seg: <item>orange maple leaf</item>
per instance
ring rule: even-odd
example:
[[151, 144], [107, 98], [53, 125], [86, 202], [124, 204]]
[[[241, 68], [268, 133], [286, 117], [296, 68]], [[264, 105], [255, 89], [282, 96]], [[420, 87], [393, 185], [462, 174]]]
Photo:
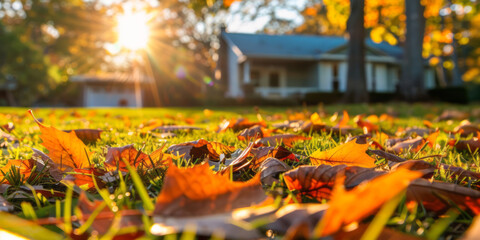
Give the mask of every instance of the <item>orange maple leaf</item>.
[[67, 171], [76, 168], [83, 168], [89, 165], [89, 155], [90, 153], [87, 147], [76, 135], [75, 130], [68, 133], [57, 129], [53, 127], [48, 127], [44, 125], [37, 120], [33, 114], [32, 110], [28, 111], [40, 128], [42, 134], [40, 136], [43, 142], [42, 144], [49, 152], [48, 156], [57, 164], [62, 171]]
[[316, 229], [316, 235], [326, 236], [336, 232], [343, 226], [359, 221], [372, 214], [386, 202], [403, 191], [409, 185], [411, 181], [422, 176], [421, 172], [402, 169], [392, 173], [381, 176], [374, 179], [349, 191], [345, 191], [343, 184], [337, 181], [333, 190], [331, 199], [329, 202], [329, 207]]
[[181, 169], [172, 164], [167, 172], [162, 190], [157, 199], [154, 214], [162, 216], [173, 216], [178, 217], [207, 215], [232, 211], [236, 208], [247, 207], [261, 203], [267, 199], [260, 182], [260, 175], [258, 174], [252, 179], [246, 182], [233, 182], [229, 181], [228, 177], [218, 174], [214, 174], [209, 168], [209, 164], [195, 165], [193, 168]]
[[345, 164], [351, 166], [375, 167], [375, 160], [366, 153], [368, 148], [368, 144], [359, 144], [354, 141], [351, 141], [336, 147], [332, 149], [325, 151], [320, 151], [318, 150], [310, 155], [311, 162], [316, 165], [324, 164], [333, 165], [338, 165]]

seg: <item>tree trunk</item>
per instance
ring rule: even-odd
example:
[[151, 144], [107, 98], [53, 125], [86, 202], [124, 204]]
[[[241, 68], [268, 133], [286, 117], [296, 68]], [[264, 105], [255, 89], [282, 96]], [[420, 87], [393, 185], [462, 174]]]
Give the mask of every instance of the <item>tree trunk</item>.
[[349, 34], [348, 55], [347, 87], [345, 97], [345, 102], [368, 102], [368, 95], [366, 83], [365, 64], [365, 44], [364, 9], [365, 0], [350, 0], [351, 12], [347, 24], [347, 30]]
[[424, 7], [421, 5], [420, 0], [410, 0], [405, 1], [406, 17], [406, 41], [404, 47], [404, 58], [402, 80], [400, 84], [400, 93], [404, 99], [410, 102], [421, 100], [425, 98], [426, 94], [424, 86], [424, 60], [422, 55], [423, 45], [423, 40], [425, 28]]

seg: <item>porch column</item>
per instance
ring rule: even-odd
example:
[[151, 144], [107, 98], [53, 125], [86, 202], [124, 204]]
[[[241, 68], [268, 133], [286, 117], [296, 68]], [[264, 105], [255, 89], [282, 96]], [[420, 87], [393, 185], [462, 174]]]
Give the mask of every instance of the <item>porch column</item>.
[[249, 84], [251, 79], [250, 78], [250, 64], [248, 60], [247, 59], [244, 63], [243, 70], [243, 80], [244, 84]]
[[242, 92], [239, 76], [239, 69], [238, 58], [234, 51], [230, 47], [228, 50], [228, 74], [229, 84], [228, 88], [227, 97], [237, 98], [243, 96], [243, 90]]

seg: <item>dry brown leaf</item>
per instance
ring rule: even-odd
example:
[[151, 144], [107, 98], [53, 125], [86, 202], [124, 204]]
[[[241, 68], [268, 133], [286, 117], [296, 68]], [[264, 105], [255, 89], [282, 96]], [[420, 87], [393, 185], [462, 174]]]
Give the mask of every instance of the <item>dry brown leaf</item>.
[[265, 129], [263, 126], [259, 125], [255, 125], [247, 129], [244, 129], [237, 137], [238, 140], [242, 141], [246, 141], [255, 140], [259, 138], [262, 138], [270, 136], [270, 133], [273, 131]]
[[223, 154], [228, 155], [234, 151], [234, 147], [228, 146], [221, 143], [215, 142], [209, 142], [203, 139], [199, 139], [199, 140], [178, 144], [170, 146], [166, 151], [177, 157], [182, 157], [187, 160], [196, 159], [202, 159], [206, 157], [210, 160], [214, 160], [218, 161], [220, 159], [220, 155]]
[[279, 174], [283, 173], [291, 169], [286, 163], [275, 158], [270, 157], [263, 161], [260, 167], [260, 171], [261, 175], [260, 179], [263, 185], [267, 185], [269, 186], [273, 184], [275, 182], [279, 182], [279, 177], [278, 179]]
[[345, 180], [344, 184], [347, 189], [350, 189], [357, 186], [361, 183], [388, 173], [384, 171], [378, 171], [372, 168], [366, 168], [354, 166], [338, 165], [334, 166], [324, 165], [318, 166], [301, 166], [295, 169], [289, 171], [284, 174], [284, 179], [287, 186], [290, 190], [296, 190], [301, 195], [305, 195], [320, 201], [324, 199], [330, 199], [333, 186], [337, 175], [342, 174], [345, 176]]
[[241, 154], [234, 159], [228, 164], [226, 168], [220, 170], [219, 173], [222, 175], [229, 174], [231, 168], [231, 172], [235, 172], [240, 170], [250, 165], [252, 162], [247, 159], [254, 145], [253, 141], [241, 152]]
[[450, 140], [449, 143], [450, 146], [454, 146], [457, 150], [462, 151], [471, 151], [472, 153], [478, 151], [479, 148], [480, 150], [480, 138], [476, 137], [474, 137], [468, 140]]
[[244, 129], [249, 128], [255, 125], [259, 125], [265, 127], [266, 127], [266, 123], [264, 121], [254, 122], [251, 121], [247, 119], [241, 118], [237, 120], [235, 119], [228, 120], [224, 120], [220, 125], [217, 132], [221, 133], [226, 131], [229, 129], [231, 129], [236, 132]]
[[463, 169], [462, 167], [457, 167], [446, 164], [440, 163], [435, 166], [425, 161], [421, 160], [407, 160], [409, 161], [402, 162], [394, 165], [391, 169], [393, 171], [400, 168], [404, 168], [412, 170], [428, 170], [431, 176], [437, 170], [443, 169], [447, 175], [451, 175], [452, 178], [458, 177], [459, 180], [464, 181], [472, 180], [476, 181], [480, 180], [480, 173], [475, 172]]
[[42, 133], [40, 136], [43, 142], [42, 145], [47, 148], [49, 152], [48, 156], [55, 162], [60, 170], [64, 171], [70, 168], [78, 168], [76, 169], [87, 167], [89, 164], [89, 157], [90, 153], [88, 149], [85, 145], [76, 135], [74, 131], [67, 133], [59, 130], [53, 127], [48, 127], [39, 122], [34, 116], [32, 111], [29, 110], [30, 115], [32, 116], [40, 128]]
[[477, 126], [468, 122], [463, 122], [465, 123], [462, 123], [458, 126], [454, 128], [453, 133], [458, 134], [456, 133], [460, 133], [460, 136], [463, 137], [467, 137], [471, 135], [472, 133], [475, 137], [477, 134], [477, 132], [480, 132], [480, 128]]
[[391, 153], [386, 152], [382, 150], [368, 150], [369, 152], [374, 154], [385, 159], [389, 161], [396, 162], [403, 162], [407, 161], [407, 160]]
[[[94, 143], [101, 138], [101, 134], [103, 131], [104, 130], [92, 129], [77, 129], [73, 130], [78, 138], [83, 142], [86, 144], [90, 144]], [[72, 130], [66, 130], [64, 132], [70, 133]]]
[[415, 201], [417, 202], [421, 202], [426, 209], [429, 210], [440, 212], [447, 210], [455, 205], [463, 209], [469, 209], [477, 215], [480, 214], [480, 192], [476, 190], [460, 186], [452, 183], [440, 182], [436, 181], [432, 182], [424, 179], [417, 179], [411, 183], [407, 189], [407, 200], [411, 202]]
[[413, 152], [417, 152], [421, 150], [425, 144], [427, 144], [432, 148], [436, 147], [435, 146], [436, 140], [439, 134], [439, 130], [432, 133], [425, 139], [419, 136], [413, 139], [409, 139], [404, 141], [397, 142], [391, 147], [387, 147], [387, 151], [392, 153], [399, 154], [409, 151]]
[[191, 126], [172, 125], [166, 125], [168, 126], [159, 126], [154, 128], [153, 131], [166, 132], [187, 131], [196, 130], [202, 130], [202, 128]]
[[354, 141], [351, 141], [326, 151], [322, 151], [318, 150], [310, 155], [311, 162], [316, 165], [324, 164], [333, 165], [340, 165], [344, 164], [352, 166], [375, 167], [374, 161], [376, 160], [369, 156], [366, 152], [368, 148], [368, 144], [359, 144]]
[[300, 141], [310, 140], [312, 138], [293, 134], [283, 134], [279, 135], [276, 135], [268, 137], [265, 137], [256, 141], [256, 145], [259, 146], [276, 146], [281, 144], [282, 143], [286, 146], [292, 148], [293, 148], [293, 142]]
[[132, 166], [137, 167], [141, 165], [150, 165], [148, 155], [142, 152], [137, 151], [132, 144], [121, 147], [110, 147], [107, 152], [104, 163], [108, 171], [117, 170], [117, 166], [120, 171], [128, 172], [127, 166], [124, 161], [128, 162]]
[[173, 165], [169, 167], [166, 174], [163, 187], [161, 192], [157, 198], [154, 213], [155, 216], [169, 217], [185, 217], [211, 215], [230, 212], [237, 208], [247, 207], [261, 203], [267, 199], [260, 182], [260, 175], [258, 174], [252, 179], [246, 182], [230, 182], [227, 176], [215, 174], [210, 170], [208, 164], [197, 165], [192, 168], [181, 169]]
[[403, 191], [409, 185], [411, 181], [422, 176], [422, 173], [403, 169], [378, 177], [349, 191], [345, 191], [344, 187], [339, 183], [336, 184], [329, 202], [329, 206], [316, 231], [317, 236], [325, 236], [330, 235], [340, 230], [342, 226], [357, 222], [372, 214], [386, 202]]
[[279, 147], [265, 147], [253, 148], [250, 152], [254, 155], [254, 159], [252, 161], [252, 168], [256, 169], [265, 160], [270, 157], [275, 158], [282, 161], [290, 160], [291, 161], [299, 161], [295, 155], [289, 150], [281, 146], [277, 146]]

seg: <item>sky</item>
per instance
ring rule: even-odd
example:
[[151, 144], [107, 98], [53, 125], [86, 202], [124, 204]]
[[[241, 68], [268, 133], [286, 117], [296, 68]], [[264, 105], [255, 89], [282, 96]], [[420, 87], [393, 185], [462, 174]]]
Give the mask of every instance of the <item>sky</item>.
[[[255, 10], [253, 6], [247, 2], [243, 2], [237, 1], [231, 4], [230, 9], [231, 14], [227, 18], [227, 31], [231, 32], [250, 33], [254, 33], [258, 31], [263, 29], [270, 19], [270, 16], [266, 15], [260, 16], [252, 21], [246, 21], [241, 17], [243, 16], [241, 7], [245, 5], [245, 9], [243, 10], [250, 14], [253, 14]], [[295, 24], [300, 25], [304, 19], [298, 11], [288, 9], [288, 8], [279, 6], [275, 11], [277, 17], [284, 19], [293, 20]], [[287, 0], [285, 1], [288, 6], [292, 6], [301, 9], [307, 4], [307, 0]], [[278, 1], [270, 1], [272, 6], [278, 5]]]

